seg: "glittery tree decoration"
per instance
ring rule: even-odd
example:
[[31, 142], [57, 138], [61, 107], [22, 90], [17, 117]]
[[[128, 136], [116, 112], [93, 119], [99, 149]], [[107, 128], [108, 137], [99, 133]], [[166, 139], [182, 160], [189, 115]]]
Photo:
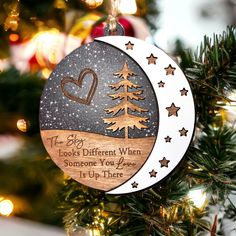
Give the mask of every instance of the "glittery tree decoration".
[[123, 79], [121, 81], [115, 84], [110, 85], [111, 88], [117, 90], [123, 87], [123, 91], [118, 93], [108, 95], [113, 99], [119, 99], [124, 101], [113, 107], [105, 109], [108, 114], [112, 112], [113, 116], [117, 115], [120, 111], [124, 111], [123, 114], [115, 117], [107, 118], [103, 118], [104, 122], [112, 125], [106, 129], [111, 130], [114, 132], [118, 130], [125, 129], [125, 138], [128, 139], [128, 127], [134, 129], [135, 127], [141, 130], [149, 127], [145, 125], [141, 122], [146, 122], [150, 119], [146, 117], [142, 117], [127, 113], [129, 109], [133, 112], [146, 112], [149, 110], [144, 109], [133, 103], [129, 100], [135, 100], [137, 101], [145, 99], [139, 95], [143, 94], [143, 90], [129, 91], [129, 89], [137, 89], [141, 87], [131, 82], [128, 78], [136, 74], [128, 68], [127, 62], [126, 61], [122, 69], [113, 75]]
[[10, 29], [13, 31], [16, 31], [18, 27], [19, 19], [19, 0], [11, 7], [11, 10], [4, 23], [4, 30], [6, 31]]

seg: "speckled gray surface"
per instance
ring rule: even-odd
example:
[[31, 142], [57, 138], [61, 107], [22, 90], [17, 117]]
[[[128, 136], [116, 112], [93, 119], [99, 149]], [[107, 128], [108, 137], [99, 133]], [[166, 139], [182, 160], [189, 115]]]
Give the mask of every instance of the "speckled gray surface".
[[[146, 99], [138, 101], [132, 100], [133, 103], [149, 111], [141, 113], [136, 112], [132, 114], [139, 116], [149, 117], [149, 121], [145, 123], [149, 128], [140, 130], [136, 129], [129, 129], [129, 136], [133, 137], [156, 136], [158, 129], [158, 107], [156, 97], [151, 84], [144, 72], [136, 62], [124, 52], [106, 43], [94, 41], [94, 42], [84, 45], [74, 51], [62, 60], [48, 79], [41, 98], [40, 109], [40, 130], [47, 130], [55, 129], [62, 130], [76, 130], [121, 137], [124, 137], [124, 130], [113, 133], [105, 128], [109, 126], [103, 122], [103, 118], [112, 117], [112, 114], [107, 114], [104, 109], [113, 107], [120, 102], [118, 99], [114, 100], [107, 95], [112, 94], [122, 91], [122, 88], [116, 91], [108, 86], [122, 80], [113, 74], [121, 70], [126, 61], [130, 68], [136, 75], [129, 78], [134, 84], [140, 85], [143, 92], [142, 96]], [[78, 103], [67, 98], [63, 93], [61, 89], [61, 80], [65, 77], [72, 77], [77, 80], [80, 73], [84, 68], [90, 68], [97, 74], [98, 80], [98, 84], [94, 95], [89, 105]], [[83, 81], [82, 88], [72, 83], [68, 83], [64, 88], [75, 96], [82, 98], [86, 97], [92, 82], [92, 76], [87, 74]], [[117, 116], [123, 112], [121, 111]], [[129, 91], [135, 91], [135, 89]]]

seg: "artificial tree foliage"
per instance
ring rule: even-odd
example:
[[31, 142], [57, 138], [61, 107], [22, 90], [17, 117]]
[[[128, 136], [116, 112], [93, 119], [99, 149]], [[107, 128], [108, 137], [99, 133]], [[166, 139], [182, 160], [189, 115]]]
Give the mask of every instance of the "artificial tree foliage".
[[230, 102], [229, 95], [236, 89], [236, 30], [231, 26], [221, 35], [214, 35], [213, 39], [206, 37], [197, 52], [184, 51], [181, 44], [177, 44], [176, 51], [182, 58], [181, 65], [191, 85], [195, 100], [197, 117], [196, 118], [196, 132], [192, 144], [179, 168], [162, 182], [145, 191], [121, 196], [109, 196], [100, 191], [87, 188], [70, 179], [66, 180], [61, 195], [62, 202], [61, 207], [65, 212], [64, 220], [66, 229], [70, 231], [78, 225], [98, 228], [103, 235], [195, 235], [202, 231], [208, 231], [212, 235], [216, 235], [218, 221], [210, 222], [203, 218], [208, 214], [208, 207], [199, 210], [188, 198], [188, 192], [195, 188], [202, 188], [208, 195], [208, 206], [219, 204], [227, 208], [228, 213], [225, 217], [235, 218], [235, 207], [232, 202], [227, 200], [236, 189], [236, 129], [226, 118], [224, 105]]
[[[163, 181], [149, 189], [134, 194], [111, 196], [100, 191], [88, 188], [65, 176], [61, 172], [50, 159], [42, 145], [39, 133], [38, 115], [39, 103], [44, 83], [39, 74], [21, 73], [13, 68], [0, 72], [0, 136], [9, 135], [16, 136], [24, 141], [24, 145], [11, 158], [0, 161], [0, 195], [15, 196], [23, 207], [16, 215], [51, 224], [59, 224], [63, 213], [65, 229], [69, 232], [74, 231], [79, 226], [98, 229], [102, 235], [143, 235], [168, 235], [175, 236], [196, 235], [201, 231], [210, 232], [212, 236], [218, 234], [223, 234], [223, 227], [218, 227], [221, 223], [216, 216], [212, 222], [203, 217], [209, 215], [211, 205], [219, 205], [225, 209], [225, 218], [229, 218], [235, 221], [236, 215], [236, 209], [229, 197], [235, 191], [236, 171], [236, 130], [231, 121], [227, 119], [227, 111], [225, 104], [229, 105], [231, 101], [229, 95], [235, 92], [236, 84], [236, 29], [231, 26], [221, 35], [215, 35], [211, 38], [205, 37], [199, 48], [194, 52], [184, 49], [179, 41], [176, 45], [175, 54], [179, 56], [181, 60], [180, 65], [189, 81], [195, 99], [196, 119], [196, 131], [192, 144], [179, 167]], [[75, 9], [80, 11], [84, 14], [91, 11], [79, 1], [66, 1], [66, 8], [61, 9], [55, 8], [54, 1], [38, 1], [21, 0], [19, 9], [20, 15], [19, 25], [16, 32], [4, 31], [4, 20], [8, 16], [11, 7], [16, 1], [3, 0], [0, 4], [0, 32], [1, 36], [0, 47], [0, 57], [8, 55], [8, 38], [11, 33], [17, 33], [24, 39], [43, 29], [55, 27], [64, 32], [65, 26], [65, 12]], [[138, 14], [146, 19], [151, 27], [154, 23], [157, 12], [154, 1], [140, 1], [136, 1], [139, 7]], [[207, 193], [208, 201], [202, 209], [197, 208], [188, 197], [189, 190], [202, 187]], [[28, 132], [24, 133], [17, 129], [16, 123], [22, 117], [29, 123]], [[102, 7], [96, 10], [106, 15], [104, 7]]]

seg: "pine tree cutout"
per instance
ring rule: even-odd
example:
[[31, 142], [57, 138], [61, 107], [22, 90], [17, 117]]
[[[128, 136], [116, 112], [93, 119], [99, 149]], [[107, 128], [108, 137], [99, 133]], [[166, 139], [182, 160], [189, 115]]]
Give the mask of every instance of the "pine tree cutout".
[[[128, 79], [136, 74], [128, 68], [127, 62], [126, 61], [122, 69], [114, 74], [116, 76], [123, 79], [121, 81], [115, 84], [110, 85], [111, 89], [119, 90], [119, 89], [123, 88], [123, 91], [119, 92], [115, 94], [111, 94], [109, 95], [113, 100], [118, 99], [123, 101], [114, 107], [105, 109], [108, 114], [112, 113], [112, 115], [116, 117], [106, 118], [103, 119], [104, 123], [111, 125], [106, 129], [110, 130], [114, 132], [118, 130], [125, 129], [125, 139], [128, 139], [129, 135], [129, 128], [135, 129], [135, 126], [138, 130], [149, 128], [142, 122], [147, 122], [150, 118], [138, 116], [128, 113], [129, 110], [133, 112], [138, 112], [140, 113], [149, 111], [146, 109], [144, 109], [133, 103], [129, 100], [134, 100], [138, 101], [140, 100], [144, 100], [144, 98], [140, 96], [143, 92], [143, 90], [129, 91], [129, 89], [138, 89], [142, 87], [135, 84]], [[121, 115], [115, 116], [121, 111], [125, 111]]]

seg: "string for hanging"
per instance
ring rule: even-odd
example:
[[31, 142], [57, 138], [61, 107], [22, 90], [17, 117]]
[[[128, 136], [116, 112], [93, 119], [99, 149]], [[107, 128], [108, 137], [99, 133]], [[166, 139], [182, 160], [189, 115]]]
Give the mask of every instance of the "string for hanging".
[[116, 31], [117, 25], [117, 17], [119, 13], [119, 8], [120, 0], [110, 0], [109, 13], [107, 21], [109, 27], [109, 31], [112, 32]]
[[109, 0], [108, 12], [107, 25], [104, 30], [104, 34], [107, 35], [124, 35], [124, 30], [120, 23], [117, 20], [117, 16], [118, 16], [120, 12], [119, 10], [120, 4], [120, 0]]
[[[122, 26], [118, 23], [117, 18], [120, 12], [119, 10], [120, 4], [120, 0], [108, 0], [107, 3], [108, 5], [107, 9], [108, 15], [107, 20], [107, 24], [104, 29], [104, 35], [124, 35], [124, 30]], [[102, 4], [103, 2], [103, 0], [82, 0], [88, 7], [92, 9], [96, 8]]]

